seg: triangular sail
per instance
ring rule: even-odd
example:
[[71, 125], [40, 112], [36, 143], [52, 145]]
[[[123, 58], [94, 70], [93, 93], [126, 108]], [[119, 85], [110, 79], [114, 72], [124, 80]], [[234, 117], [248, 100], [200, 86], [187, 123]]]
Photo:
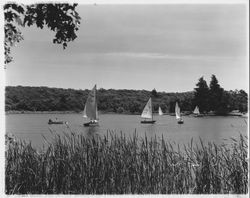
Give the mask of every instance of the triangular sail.
[[83, 115], [83, 117], [88, 118], [91, 120], [97, 120], [98, 118], [97, 106], [96, 95], [96, 84], [90, 92], [87, 99], [84, 110]]
[[86, 103], [84, 109], [83, 113], [83, 117], [86, 118], [87, 118], [86, 111]]
[[200, 107], [196, 106], [193, 112], [195, 114], [200, 114], [199, 109], [199, 108]]
[[163, 113], [161, 107], [159, 105], [159, 115], [163, 115]]
[[177, 101], [176, 104], [175, 109], [176, 119], [180, 119], [181, 118], [180, 109]]
[[147, 103], [143, 110], [142, 114], [141, 115], [142, 118], [145, 118], [152, 119], [153, 115], [152, 114], [152, 103], [151, 98], [150, 98]]

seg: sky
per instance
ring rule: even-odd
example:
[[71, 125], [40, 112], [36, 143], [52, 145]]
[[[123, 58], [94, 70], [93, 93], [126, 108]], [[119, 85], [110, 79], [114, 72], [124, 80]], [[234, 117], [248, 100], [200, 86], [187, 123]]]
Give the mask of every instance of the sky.
[[98, 4], [96, 5], [78, 5], [77, 10], [81, 17], [81, 24], [75, 41], [71, 42], [64, 51], [61, 45], [52, 44], [55, 33], [45, 29], [39, 29], [34, 27], [21, 29], [25, 39], [12, 48], [12, 53], [14, 61], [6, 66], [5, 79], [7, 86], [42, 86], [79, 89], [91, 89], [96, 83], [98, 88], [112, 89], [140, 89], [151, 90], [155, 88], [157, 91], [176, 92], [193, 91], [199, 78], [203, 76], [209, 85], [212, 73], [216, 75], [220, 85], [227, 90], [243, 89], [248, 92], [248, 83], [249, 77], [248, 70], [247, 5], [241, 4], [177, 4], [149, 5], [145, 4], [137, 5], [109, 5]]

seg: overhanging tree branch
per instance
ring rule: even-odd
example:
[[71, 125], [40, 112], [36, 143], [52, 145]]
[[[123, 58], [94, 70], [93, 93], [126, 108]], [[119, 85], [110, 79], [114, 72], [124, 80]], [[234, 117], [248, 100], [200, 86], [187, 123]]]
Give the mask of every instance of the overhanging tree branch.
[[22, 34], [18, 26], [20, 25], [25, 27], [35, 25], [39, 28], [43, 29], [46, 25], [48, 28], [56, 33], [53, 39], [53, 43], [62, 44], [64, 50], [67, 46], [67, 43], [73, 41], [77, 38], [76, 32], [79, 28], [80, 24], [80, 18], [79, 14], [75, 10], [77, 4], [44, 4], [20, 5], [13, 3], [4, 5], [5, 26], [4, 25], [5, 33], [5, 39], [4, 43], [5, 51], [5, 65], [13, 60], [11, 56], [11, 47], [22, 40], [23, 40]]

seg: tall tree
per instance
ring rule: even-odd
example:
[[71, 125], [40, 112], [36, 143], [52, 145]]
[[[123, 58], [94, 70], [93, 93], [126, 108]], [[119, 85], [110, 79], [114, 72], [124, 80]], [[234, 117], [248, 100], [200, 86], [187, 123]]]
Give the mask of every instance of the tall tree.
[[158, 94], [155, 88], [151, 91], [151, 96], [152, 96], [156, 98], [158, 97]]
[[[209, 96], [210, 110], [215, 111], [217, 113], [221, 112], [222, 110], [221, 103], [223, 102], [224, 104], [224, 100], [225, 98], [223, 96], [224, 89], [222, 88], [221, 88], [215, 75], [213, 75], [211, 76], [210, 87]], [[224, 107], [227, 107], [225, 106], [227, 105], [223, 104]]]
[[12, 61], [11, 52], [11, 47], [22, 40], [23, 40], [23, 36], [18, 26], [23, 26], [23, 27], [35, 25], [41, 29], [45, 26], [56, 33], [52, 43], [62, 44], [64, 49], [67, 47], [67, 43], [74, 40], [77, 37], [76, 32], [78, 30], [80, 23], [80, 18], [79, 14], [75, 10], [77, 4], [69, 5], [71, 4], [43, 4], [21, 5], [14, 3], [9, 3], [4, 5], [4, 12], [5, 22], [4, 26], [5, 36], [4, 44], [5, 52], [5, 64], [6, 64]]
[[196, 89], [195, 87], [194, 100], [193, 99], [194, 106], [198, 105], [200, 112], [207, 112], [209, 109], [209, 102], [208, 98], [209, 94], [209, 89], [207, 84], [203, 77], [201, 77], [196, 85], [197, 87]]
[[216, 113], [220, 115], [226, 115], [232, 110], [230, 104], [230, 97], [231, 97], [228, 92], [224, 91], [223, 91], [222, 95], [218, 108], [216, 109]]

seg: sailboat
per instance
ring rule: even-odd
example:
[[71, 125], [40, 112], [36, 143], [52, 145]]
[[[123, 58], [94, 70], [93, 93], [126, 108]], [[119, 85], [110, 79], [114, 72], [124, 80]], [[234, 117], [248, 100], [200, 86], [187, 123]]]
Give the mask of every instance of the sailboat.
[[200, 107], [196, 106], [193, 112], [194, 116], [197, 117], [201, 117], [202, 116], [199, 111], [199, 108]]
[[84, 122], [84, 126], [97, 126], [98, 124], [98, 112], [97, 108], [96, 91], [96, 84], [90, 92], [88, 96], [87, 100], [85, 104], [83, 115], [84, 118], [89, 118], [90, 120], [89, 122], [85, 123]]
[[184, 122], [181, 116], [179, 104], [178, 106], [178, 102], [176, 102], [175, 111], [177, 122], [179, 124], [183, 124]]
[[164, 114], [163, 113], [161, 108], [160, 105], [158, 111], [160, 116]]
[[150, 97], [146, 105], [143, 110], [142, 114], [141, 115], [142, 119], [143, 118], [145, 119], [140, 122], [143, 124], [152, 124], [156, 122], [157, 121], [153, 120], [152, 104], [152, 101]]
[[63, 124], [67, 122], [57, 120], [57, 117], [55, 120], [49, 119], [48, 124]]

